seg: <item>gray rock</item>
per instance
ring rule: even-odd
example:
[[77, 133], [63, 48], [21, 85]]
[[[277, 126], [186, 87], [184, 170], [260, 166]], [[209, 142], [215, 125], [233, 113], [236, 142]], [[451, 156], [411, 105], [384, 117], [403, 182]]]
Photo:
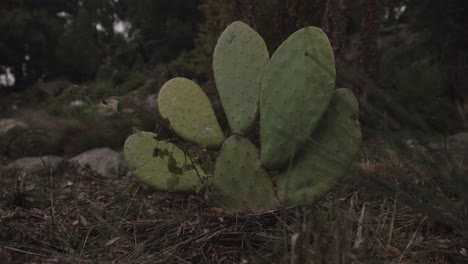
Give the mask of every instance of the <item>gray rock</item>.
[[143, 88], [142, 88], [145, 93], [150, 94], [158, 93], [160, 88], [158, 85], [159, 85], [159, 83], [156, 79], [152, 78], [151, 78], [144, 83]]
[[167, 67], [163, 64], [157, 64], [153, 69], [151, 75], [154, 77], [148, 80], [147, 80], [143, 86], [143, 91], [147, 94], [157, 94], [162, 86], [169, 78], [168, 71]]
[[91, 170], [101, 175], [108, 178], [121, 176], [125, 175], [127, 171], [122, 154], [118, 152], [108, 148], [100, 148], [96, 149], [90, 150], [76, 156], [69, 160], [73, 164], [78, 165], [78, 170], [84, 170], [88, 165]]
[[13, 119], [9, 118], [11, 119], [0, 119], [0, 136], [7, 134], [8, 132], [9, 131], [17, 127], [21, 127], [26, 128], [29, 126], [24, 122], [19, 120]]
[[119, 112], [118, 109], [119, 100], [118, 100], [114, 98], [110, 98], [103, 100], [101, 103], [97, 104], [97, 108], [99, 113], [103, 116], [106, 117], [111, 116]]
[[74, 100], [70, 102], [68, 106], [70, 108], [79, 108], [84, 106], [85, 104], [85, 102], [81, 100]]
[[144, 103], [145, 108], [152, 112], [157, 112], [158, 110], [158, 104], [157, 100], [158, 98], [157, 94], [150, 94], [145, 98]]
[[445, 141], [441, 140], [440, 142], [432, 142], [428, 144], [428, 147], [435, 150], [444, 150], [447, 146], [447, 149], [456, 150], [468, 150], [468, 132], [464, 132], [456, 134], [447, 137]]
[[67, 162], [62, 157], [56, 156], [43, 156], [41, 157], [26, 157], [20, 158], [16, 160], [9, 164], [5, 167], [5, 171], [12, 172], [12, 171], [25, 173], [29, 175], [35, 175], [52, 173], [56, 173], [61, 170], [65, 166]]
[[449, 136], [449, 140], [454, 143], [461, 144], [465, 146], [466, 148], [468, 145], [468, 132], [461, 132], [463, 133], [454, 134], [456, 135]]
[[40, 91], [50, 96], [56, 96], [66, 89], [73, 85], [70, 82], [62, 80], [57, 80], [46, 82], [40, 80], [37, 87]]

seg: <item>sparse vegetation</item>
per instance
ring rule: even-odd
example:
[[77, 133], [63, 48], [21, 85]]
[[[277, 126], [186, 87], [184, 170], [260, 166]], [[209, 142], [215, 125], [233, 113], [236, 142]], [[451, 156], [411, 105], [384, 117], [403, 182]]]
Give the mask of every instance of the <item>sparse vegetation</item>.
[[[389, 1], [363, 0], [182, 0], [120, 0], [16, 1], [6, 0], [0, 6], [0, 259], [2, 263], [341, 263], [468, 263], [468, 133], [468, 81], [467, 24], [468, 1], [393, 0]], [[212, 195], [163, 193], [149, 188], [130, 174], [108, 179], [91, 167], [70, 162], [72, 157], [94, 148], [110, 147], [107, 152], [119, 157], [125, 138], [138, 131], [159, 132], [162, 138], [178, 145], [178, 138], [158, 113], [157, 96], [162, 84], [177, 75], [197, 82], [209, 98], [224, 137], [231, 136], [228, 116], [238, 112], [224, 112], [212, 68], [213, 54], [218, 38], [225, 27], [235, 20], [241, 20], [263, 36], [270, 57], [287, 37], [300, 28], [311, 26], [322, 28], [330, 40], [335, 56], [336, 86], [351, 89], [359, 101], [359, 120], [362, 128], [363, 142], [351, 168], [338, 184], [311, 205], [288, 207], [282, 205], [260, 213], [247, 210], [235, 214], [219, 207]], [[214, 171], [217, 151], [191, 148], [187, 152], [197, 157], [203, 171]], [[7, 169], [15, 160], [30, 156], [45, 167], [39, 174]], [[260, 130], [257, 119], [248, 138], [261, 150]], [[50, 154], [63, 163], [57, 171], [48, 165], [42, 156]]]
[[[421, 200], [421, 193], [411, 189], [421, 188], [423, 181], [419, 177], [426, 177], [427, 164], [402, 156], [394, 146], [376, 140], [367, 143], [363, 148], [352, 172], [347, 177], [344, 183], [337, 186], [325, 197], [313, 206], [294, 208], [283, 208], [258, 214], [249, 212], [232, 214], [225, 213], [203, 197], [154, 192], [141, 185], [131, 176], [116, 180], [105, 179], [88, 171], [78, 175], [72, 171], [64, 175], [50, 175], [43, 177], [2, 174], [0, 222], [2, 247], [0, 253], [3, 259], [12, 262], [31, 262], [35, 259], [40, 262], [82, 263], [93, 262], [144, 263], [179, 263], [183, 262], [204, 263], [237, 263], [244, 261], [259, 263], [290, 263], [293, 257], [300, 263], [311, 261], [322, 263], [391, 263], [395, 262], [426, 263], [463, 263], [466, 259], [466, 207], [466, 200], [457, 195], [454, 189], [428, 181], [431, 191], [439, 194], [431, 196], [431, 200]], [[364, 174], [388, 182], [382, 185], [360, 180]], [[467, 171], [468, 166], [465, 162], [452, 163], [455, 171]], [[440, 157], [441, 153], [427, 153], [419, 159], [429, 159]], [[450, 204], [435, 201], [441, 195], [451, 199]], [[395, 186], [401, 189], [395, 192]]]

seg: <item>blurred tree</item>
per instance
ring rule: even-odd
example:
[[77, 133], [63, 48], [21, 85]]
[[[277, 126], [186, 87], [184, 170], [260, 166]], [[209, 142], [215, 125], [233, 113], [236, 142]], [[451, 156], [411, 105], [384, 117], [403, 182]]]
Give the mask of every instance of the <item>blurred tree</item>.
[[[463, 93], [459, 88], [467, 90], [467, 85], [464, 81], [457, 72], [467, 72], [466, 68], [457, 63], [461, 59], [466, 61], [466, 52], [467, 40], [466, 27], [468, 20], [464, 15], [468, 10], [468, 2], [451, 0], [445, 1], [388, 0], [379, 3], [378, 14], [379, 28], [364, 26], [365, 22], [377, 21], [375, 17], [371, 18], [370, 13], [376, 14], [376, 11], [359, 15], [360, 25], [358, 33], [362, 37], [356, 41], [359, 50], [355, 55], [363, 70], [370, 70], [379, 68], [379, 75], [371, 81], [344, 85], [366, 90], [361, 95], [360, 100], [364, 110], [362, 118], [366, 127], [379, 128], [388, 128], [393, 130], [416, 129], [428, 132], [454, 133], [460, 127], [459, 116], [456, 111], [456, 101], [460, 105], [459, 109], [463, 111]], [[363, 36], [376, 36], [369, 31], [377, 32], [377, 46], [373, 40], [368, 45]], [[369, 62], [377, 61], [380, 67], [372, 66], [377, 64], [372, 63], [367, 65], [358, 59], [367, 57]], [[365, 49], [378, 46], [378, 53], [374, 55]], [[353, 69], [347, 72], [354, 75], [354, 79], [363, 74], [353, 74]], [[364, 102], [366, 95], [370, 96], [368, 102]], [[376, 9], [368, 5], [367, 9]]]
[[80, 8], [77, 16], [66, 28], [64, 33], [59, 39], [58, 47], [55, 54], [56, 62], [56, 66], [55, 73], [59, 75], [66, 76], [74, 81], [79, 81], [88, 80], [92, 78], [96, 72], [101, 62], [101, 51], [98, 45], [97, 38], [97, 31], [93, 21], [87, 10], [83, 8]]
[[464, 119], [464, 125], [468, 129], [468, 80], [467, 76], [468, 68], [468, 15], [468, 1], [461, 1], [453, 0], [439, 1], [422, 0], [418, 1], [408, 1], [408, 16], [411, 24], [415, 30], [425, 32], [426, 38], [425, 46], [431, 54], [431, 56], [441, 63], [444, 73], [450, 80], [451, 89], [449, 91], [454, 98], [457, 105], [460, 116]]
[[202, 83], [214, 80], [211, 67], [211, 58], [218, 38], [227, 25], [235, 20], [240, 19], [254, 27], [265, 40], [271, 54], [275, 51], [278, 45], [288, 37], [290, 33], [305, 25], [319, 25], [322, 10], [321, 6], [324, 0], [290, 0], [286, 1], [278, 0], [274, 1], [268, 0], [205, 0], [200, 4], [199, 8], [204, 16], [204, 20], [198, 27], [198, 34], [195, 43], [195, 48], [188, 52], [184, 52], [172, 64], [172, 69], [175, 75], [182, 75], [191, 78], [197, 78]]
[[[358, 62], [372, 80], [376, 80], [378, 71], [378, 55], [377, 46], [379, 26], [380, 21], [379, 16], [379, 11], [378, 0], [359, 0], [359, 3], [363, 11], [361, 19], [361, 24], [359, 34], [360, 35], [358, 47]], [[364, 97], [367, 95], [363, 95]]]
[[177, 57], [183, 50], [189, 50], [193, 48], [195, 39], [197, 32], [197, 27], [202, 17], [197, 8], [201, 0], [174, 0], [170, 1], [162, 0], [142, 0], [138, 1], [130, 0], [122, 0], [123, 4], [128, 8], [127, 15], [128, 19], [131, 24], [131, 31], [130, 33], [132, 41], [136, 42], [139, 47], [140, 51], [145, 63], [155, 63], [166, 62]]
[[5, 0], [0, 3], [0, 65], [11, 68], [16, 80], [16, 86], [23, 87], [33, 81], [50, 67], [54, 63], [53, 59], [53, 53], [56, 46], [58, 37], [63, 30], [63, 25], [66, 21], [66, 18], [56, 15], [61, 12], [70, 12], [74, 9], [72, 1], [48, 0], [41, 1], [25, 0], [21, 1], [11, 0]]
[[287, 0], [283, 1], [279, 0], [276, 3], [276, 11], [275, 32], [276, 38], [274, 44], [273, 49], [276, 49], [288, 36], [301, 27], [300, 22], [301, 17], [299, 15], [299, 11], [303, 4], [301, 0]]
[[233, 8], [235, 19], [241, 21], [245, 23], [255, 30], [257, 29], [255, 17], [256, 14], [255, 9], [256, 5], [255, 4], [256, 0], [231, 0], [232, 10]]
[[[418, 121], [409, 122], [410, 126], [427, 129], [434, 124], [441, 129], [447, 122], [434, 121], [453, 114], [451, 108], [457, 103], [461, 115], [465, 117], [468, 126], [468, 80], [466, 76], [468, 69], [468, 40], [467, 19], [468, 1], [392, 0], [273, 0], [142, 0], [138, 1], [124, 0], [42, 0], [2, 0], [0, 4], [0, 71], [6, 71], [6, 67], [10, 67], [17, 81], [16, 86], [25, 86], [40, 77], [72, 79], [78, 81], [88, 81], [96, 78], [116, 87], [139, 73], [136, 84], [142, 82], [157, 64], [169, 63], [172, 74], [198, 79], [206, 88], [214, 87], [211, 66], [211, 56], [218, 37], [227, 25], [238, 18], [254, 27], [265, 40], [271, 54], [292, 33], [300, 27], [311, 25], [322, 27], [329, 37], [337, 59], [338, 85], [353, 88], [361, 98], [362, 106], [369, 95], [369, 110], [366, 115], [375, 109], [383, 112], [391, 118], [401, 119], [411, 112], [422, 114]], [[437, 81], [433, 81], [430, 87], [414, 87], [414, 85], [429, 86], [424, 75], [432, 73]], [[343, 82], [345, 73], [353, 78], [348, 82]], [[412, 103], [417, 98], [425, 98], [421, 104]], [[434, 115], [442, 106], [449, 110], [441, 110], [444, 114]], [[367, 83], [357, 83], [356, 79], [367, 79]], [[381, 103], [385, 96], [388, 103]], [[380, 90], [371, 94], [371, 89]], [[413, 77], [417, 72], [421, 77]]]
[[347, 14], [349, 1], [341, 0], [327, 0], [325, 4], [325, 10], [323, 15], [322, 24], [322, 28], [329, 38], [337, 61], [341, 61], [344, 55], [347, 36], [347, 30], [349, 19]]
[[[204, 14], [204, 21], [198, 25], [198, 34], [195, 41], [195, 48], [187, 52], [184, 52], [170, 65], [174, 75], [181, 75], [190, 78], [197, 78], [201, 84], [214, 79], [211, 64], [211, 57], [219, 36], [228, 24], [234, 20], [234, 12], [228, 0], [205, 0], [199, 5], [198, 9]], [[214, 91], [214, 89], [207, 89]]]
[[[95, 69], [95, 64], [100, 62], [97, 54], [104, 48], [103, 44], [108, 42], [115, 36], [113, 28], [116, 17], [125, 12], [118, 3], [112, 0], [71, 0], [67, 1], [53, 0], [36, 1], [32, 0], [5, 0], [0, 2], [0, 66], [11, 67], [16, 80], [15, 86], [22, 89], [40, 77], [49, 77], [53, 78], [59, 76], [74, 79], [84, 79], [92, 77]], [[84, 69], [84, 64], [88, 64], [89, 69]], [[83, 72], [84, 76], [77, 76]]]

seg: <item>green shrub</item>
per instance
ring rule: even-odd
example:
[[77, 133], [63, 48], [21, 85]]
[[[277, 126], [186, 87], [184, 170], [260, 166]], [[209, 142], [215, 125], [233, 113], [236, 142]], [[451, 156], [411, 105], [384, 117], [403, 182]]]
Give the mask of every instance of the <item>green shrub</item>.
[[129, 93], [138, 89], [146, 82], [147, 78], [146, 74], [139, 72], [131, 72], [127, 74], [126, 75], [125, 81], [117, 85], [117, 95], [124, 95]]

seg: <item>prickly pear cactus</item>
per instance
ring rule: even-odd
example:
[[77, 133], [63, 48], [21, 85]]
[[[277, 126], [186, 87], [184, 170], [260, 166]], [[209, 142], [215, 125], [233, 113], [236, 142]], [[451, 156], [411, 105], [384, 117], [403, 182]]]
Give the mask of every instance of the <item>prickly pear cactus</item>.
[[214, 189], [213, 198], [216, 204], [225, 208], [232, 210], [244, 210], [248, 209], [255, 210], [264, 210], [274, 208], [277, 204], [273, 189], [272, 182], [267, 173], [260, 165], [259, 154], [257, 149], [248, 139], [235, 135], [228, 138], [223, 144], [219, 156], [217, 160], [213, 182]]
[[221, 35], [214, 50], [213, 61], [213, 70], [217, 88], [228, 122], [233, 133], [245, 136], [247, 136], [257, 121], [258, 108], [260, 95], [260, 85], [264, 69], [269, 60], [269, 54], [264, 40], [251, 28], [242, 22], [237, 21], [229, 25]]
[[[240, 22], [234, 22], [222, 34], [215, 49], [213, 65], [218, 90], [230, 126], [234, 135], [225, 140], [207, 97], [197, 84], [184, 78], [176, 78], [167, 82], [160, 91], [158, 101], [159, 110], [162, 116], [169, 119], [171, 127], [181, 138], [204, 147], [218, 148], [222, 144], [216, 163], [213, 175], [208, 175], [185, 164], [185, 154], [176, 146], [153, 139], [154, 133], [140, 132], [130, 136], [125, 144], [125, 155], [127, 162], [141, 180], [159, 190], [186, 192], [193, 192], [206, 186], [215, 204], [232, 211], [247, 210], [266, 210], [281, 205], [293, 206], [313, 203], [333, 186], [345, 173], [352, 162], [361, 141], [361, 131], [357, 120], [358, 110], [357, 100], [349, 89], [338, 89], [334, 91], [335, 71], [333, 52], [326, 36], [319, 28], [306, 27], [291, 35], [279, 48], [268, 63], [268, 53], [262, 40], [251, 28]], [[260, 156], [256, 146], [247, 138], [254, 138], [255, 133], [249, 133], [256, 124], [256, 113], [260, 110]], [[153, 155], [155, 149], [173, 149], [172, 155]], [[209, 177], [210, 181], [203, 181], [203, 177]], [[273, 185], [272, 174], [277, 181]]]
[[322, 195], [331, 189], [345, 173], [351, 164], [358, 150], [361, 140], [361, 131], [357, 119], [359, 112], [358, 107], [358, 103], [352, 92], [347, 89], [337, 89], [334, 92], [329, 106], [324, 116], [319, 123], [317, 128], [309, 139], [304, 149], [296, 155], [297, 157], [292, 166], [283, 170], [277, 177], [278, 195], [284, 204], [289, 205], [296, 205], [312, 203]]
[[145, 132], [141, 131], [134, 134], [127, 138], [124, 144], [124, 157], [130, 170], [132, 170], [139, 180], [148, 185], [160, 191], [175, 192], [194, 193], [201, 188], [202, 184], [201, 179], [206, 178], [205, 173], [199, 168], [195, 170], [185, 156], [184, 152], [171, 143], [155, 140], [156, 134], [149, 132]]
[[278, 49], [273, 55], [265, 70], [261, 87], [260, 118], [261, 160], [263, 166], [269, 169], [279, 169], [285, 166], [294, 153], [305, 143], [321, 118], [328, 105], [335, 81], [335, 67], [333, 51], [327, 37], [320, 28], [312, 27], [306, 27], [292, 34]]
[[190, 142], [210, 148], [215, 148], [219, 147], [224, 139], [224, 137], [208, 98], [201, 88], [195, 83], [188, 79], [179, 77], [170, 80], [164, 84], [159, 93], [158, 98], [158, 105], [161, 116], [169, 119], [171, 126], [180, 137]]

